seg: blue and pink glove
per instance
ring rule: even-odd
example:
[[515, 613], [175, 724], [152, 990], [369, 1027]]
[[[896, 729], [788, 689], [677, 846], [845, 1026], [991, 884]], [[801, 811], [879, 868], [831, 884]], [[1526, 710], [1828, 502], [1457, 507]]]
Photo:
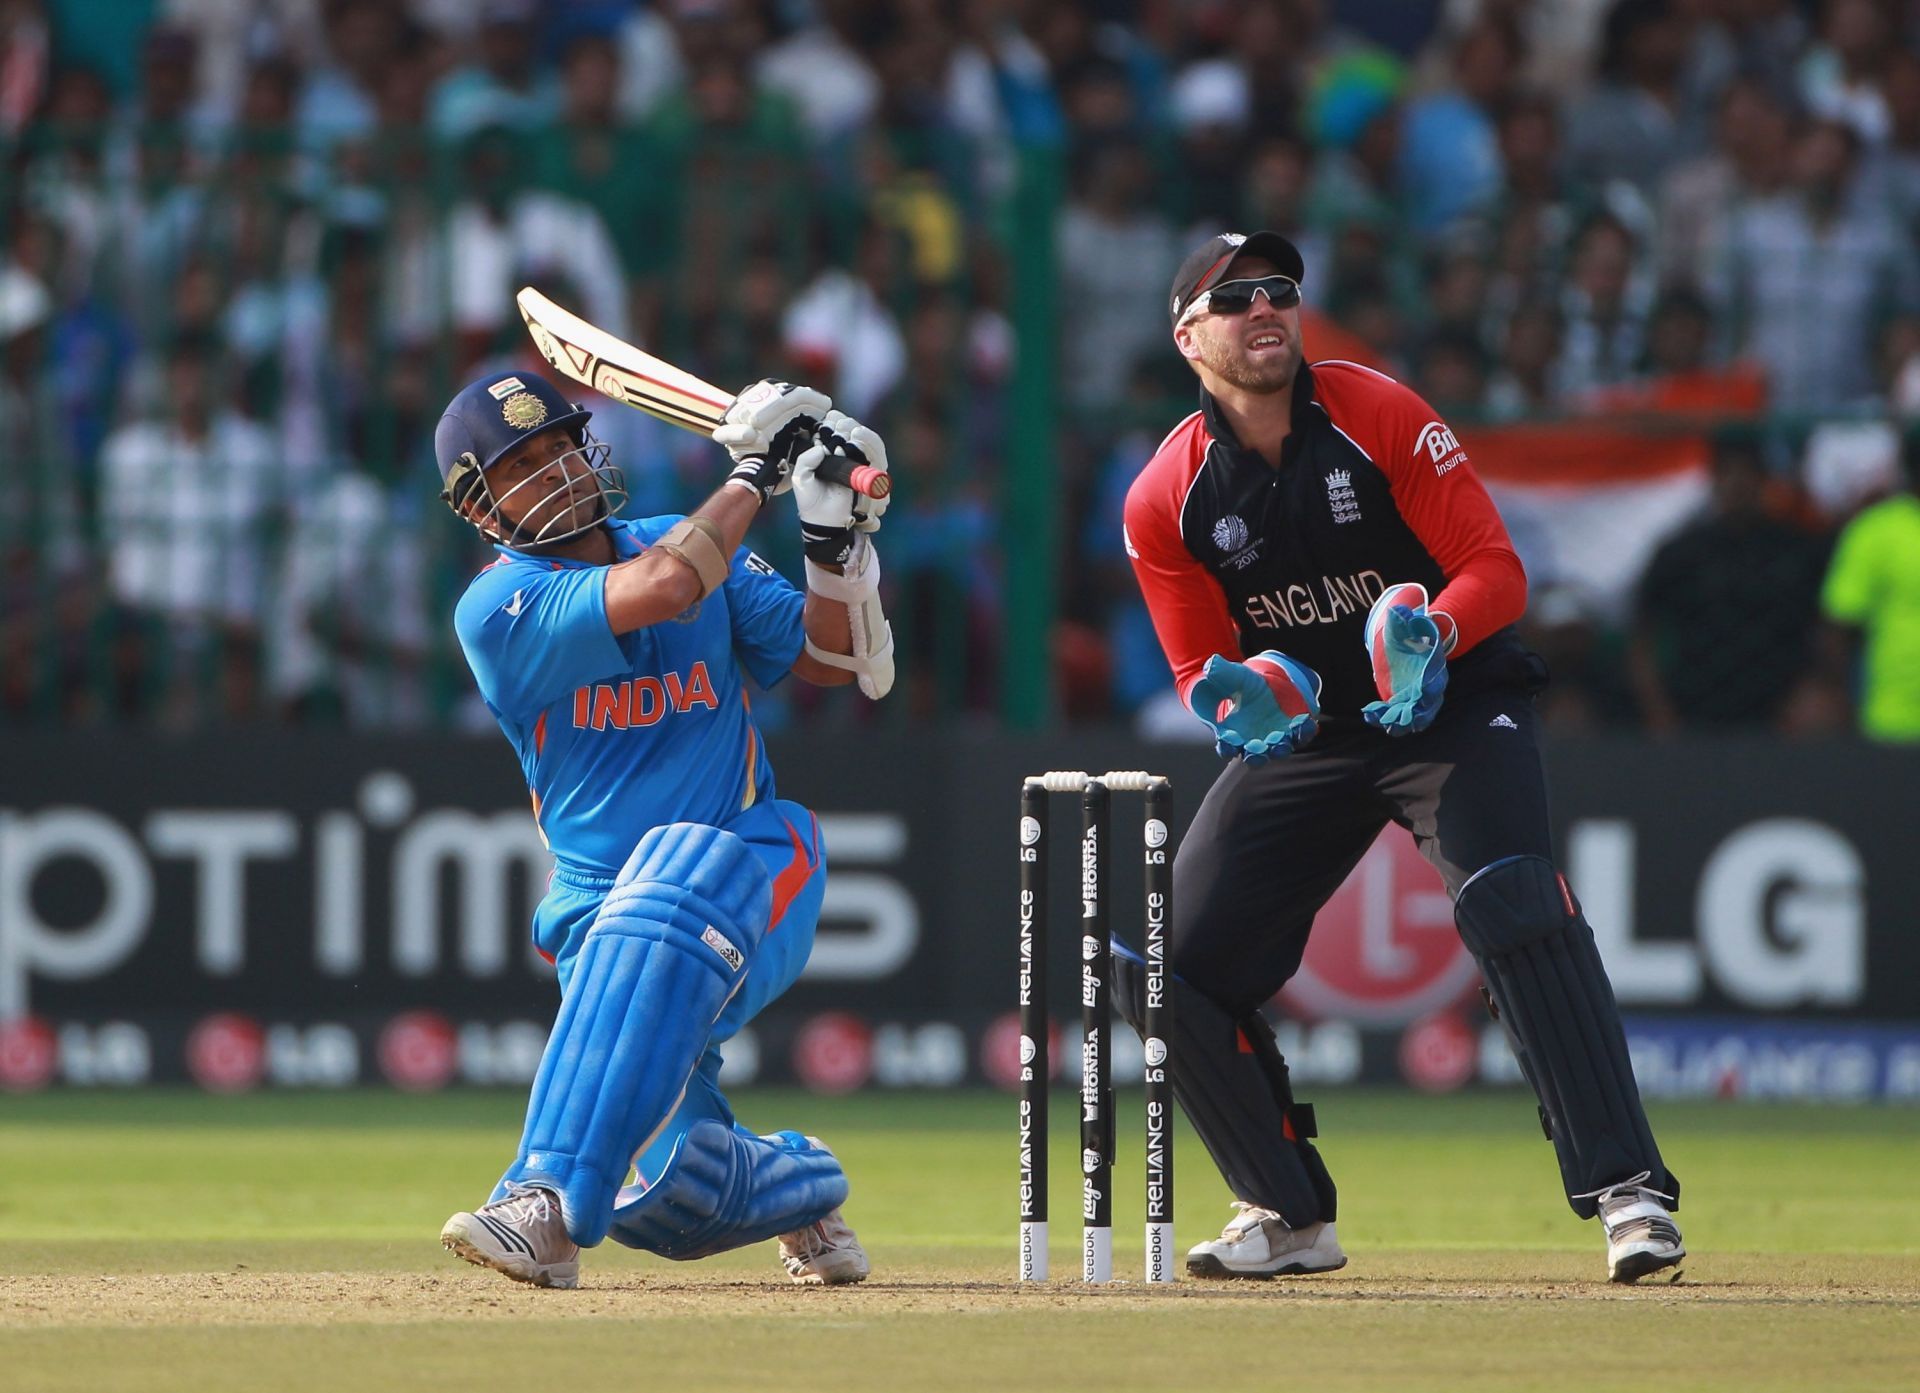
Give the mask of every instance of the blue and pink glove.
[[1364, 706], [1362, 713], [1368, 723], [1390, 735], [1399, 736], [1422, 731], [1431, 724], [1441, 706], [1448, 679], [1446, 653], [1451, 650], [1456, 636], [1452, 617], [1441, 611], [1429, 616], [1427, 591], [1418, 583], [1405, 583], [1389, 587], [1372, 605], [1365, 626], [1365, 640], [1370, 657], [1375, 687], [1381, 699]]
[[1275, 650], [1267, 650], [1240, 663], [1219, 655], [1210, 658], [1188, 694], [1189, 707], [1215, 732], [1216, 752], [1224, 757], [1238, 756], [1252, 766], [1289, 753], [1310, 741], [1317, 730], [1321, 678], [1305, 665]]

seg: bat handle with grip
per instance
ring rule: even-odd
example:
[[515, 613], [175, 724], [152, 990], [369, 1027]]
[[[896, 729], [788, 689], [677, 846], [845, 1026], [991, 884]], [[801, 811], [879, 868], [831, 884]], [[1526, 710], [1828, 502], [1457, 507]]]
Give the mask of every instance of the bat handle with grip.
[[830, 483], [845, 484], [856, 492], [875, 499], [885, 499], [891, 492], [891, 479], [888, 473], [868, 465], [860, 464], [839, 455], [828, 455], [818, 466], [815, 472], [817, 477]]

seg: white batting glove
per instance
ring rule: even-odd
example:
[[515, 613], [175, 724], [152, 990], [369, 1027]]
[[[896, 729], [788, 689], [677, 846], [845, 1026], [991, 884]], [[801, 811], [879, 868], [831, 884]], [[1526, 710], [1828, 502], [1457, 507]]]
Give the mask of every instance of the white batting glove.
[[801, 453], [793, 466], [791, 486], [800, 516], [804, 553], [808, 559], [822, 566], [843, 566], [852, 552], [859, 518], [855, 510], [858, 497], [849, 486], [819, 478], [818, 467], [832, 455], [826, 443], [816, 443]]
[[830, 398], [815, 389], [765, 378], [743, 390], [727, 412], [722, 424], [713, 431], [712, 438], [727, 449], [735, 464], [728, 480], [753, 488], [763, 501], [790, 488], [792, 462], [810, 441], [815, 427], [831, 410]]
[[[840, 411], [831, 410], [822, 418], [814, 437], [835, 453], [885, 473], [889, 470], [884, 442], [878, 432]], [[890, 502], [890, 496], [876, 499], [857, 493], [853, 499], [854, 525], [860, 531], [871, 533], [879, 530], [881, 518]]]

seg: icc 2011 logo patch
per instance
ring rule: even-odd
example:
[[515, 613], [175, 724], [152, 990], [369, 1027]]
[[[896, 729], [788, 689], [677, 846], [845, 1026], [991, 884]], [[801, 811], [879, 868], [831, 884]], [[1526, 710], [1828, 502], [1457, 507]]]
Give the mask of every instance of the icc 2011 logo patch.
[[1219, 550], [1226, 553], [1234, 553], [1245, 547], [1249, 539], [1249, 530], [1245, 521], [1236, 514], [1228, 514], [1217, 520], [1212, 528], [1212, 537]]

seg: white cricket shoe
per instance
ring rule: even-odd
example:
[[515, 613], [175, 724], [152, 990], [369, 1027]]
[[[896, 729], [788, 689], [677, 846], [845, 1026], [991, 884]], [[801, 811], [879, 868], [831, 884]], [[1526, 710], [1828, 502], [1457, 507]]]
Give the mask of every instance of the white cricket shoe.
[[1255, 1278], [1328, 1272], [1343, 1268], [1347, 1262], [1331, 1221], [1319, 1222], [1294, 1230], [1275, 1211], [1235, 1200], [1236, 1216], [1228, 1222], [1220, 1238], [1194, 1246], [1186, 1257], [1190, 1276], [1220, 1278]]
[[779, 1248], [782, 1261], [794, 1284], [831, 1285], [858, 1283], [870, 1275], [869, 1261], [854, 1232], [846, 1223], [840, 1209], [836, 1208], [820, 1220], [806, 1227], [780, 1236]]
[[1667, 1206], [1672, 1199], [1646, 1186], [1650, 1173], [1644, 1172], [1626, 1181], [1580, 1197], [1595, 1197], [1608, 1244], [1609, 1280], [1628, 1284], [1659, 1270], [1679, 1265], [1686, 1253], [1679, 1230]]
[[455, 1213], [440, 1233], [443, 1246], [466, 1261], [497, 1271], [514, 1280], [542, 1287], [570, 1289], [577, 1287], [580, 1249], [567, 1234], [558, 1197], [546, 1188], [513, 1187], [505, 1199], [484, 1205], [478, 1211]]

